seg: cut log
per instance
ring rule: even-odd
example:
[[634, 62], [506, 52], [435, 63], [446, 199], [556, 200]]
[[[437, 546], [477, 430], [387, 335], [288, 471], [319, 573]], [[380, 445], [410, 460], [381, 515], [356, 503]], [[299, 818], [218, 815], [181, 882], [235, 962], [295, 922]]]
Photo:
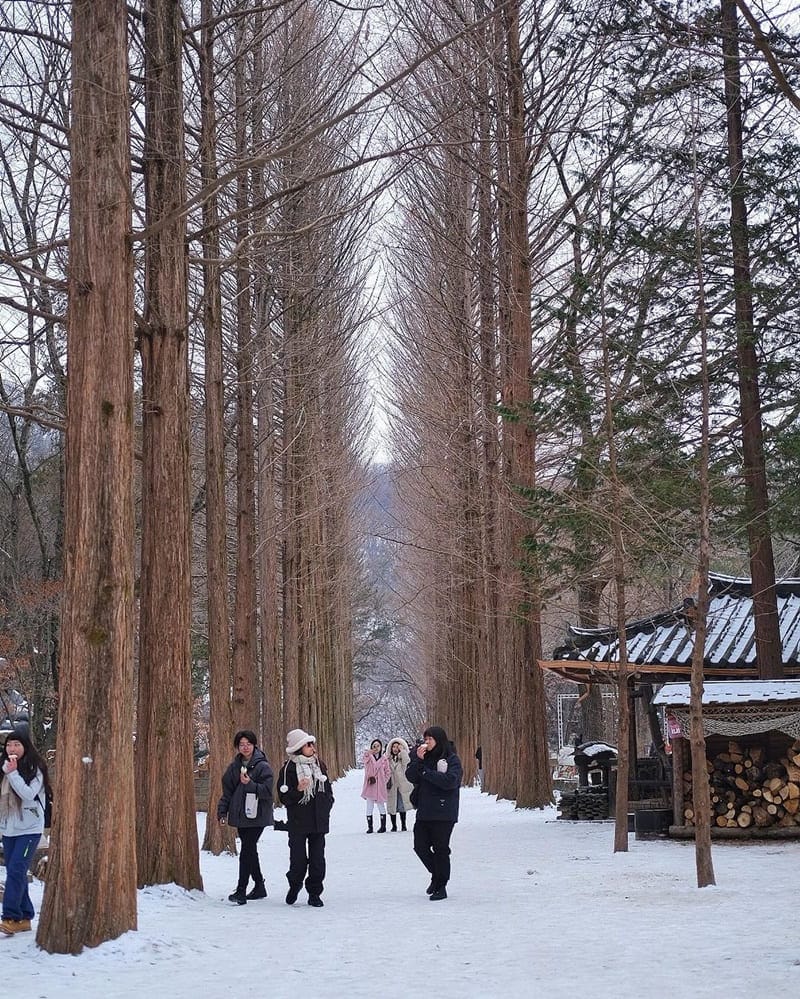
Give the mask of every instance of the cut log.
[[737, 824], [740, 828], [747, 828], [752, 824], [753, 820], [752, 815], [748, 813], [743, 811], [738, 815], [736, 820]]
[[753, 812], [754, 821], [756, 826], [760, 828], [770, 825], [771, 821], [771, 817], [766, 810], [766, 809], [760, 806], [755, 806]]

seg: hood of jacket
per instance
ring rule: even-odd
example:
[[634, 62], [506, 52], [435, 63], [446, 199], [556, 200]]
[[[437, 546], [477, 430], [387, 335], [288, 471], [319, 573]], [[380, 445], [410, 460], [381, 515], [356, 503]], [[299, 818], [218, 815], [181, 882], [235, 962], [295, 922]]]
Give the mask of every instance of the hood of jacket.
[[391, 750], [392, 745], [396, 743], [400, 745], [402, 751], [409, 755], [409, 747], [407, 741], [400, 737], [391, 739], [387, 743], [387, 754], [391, 760], [392, 755]]

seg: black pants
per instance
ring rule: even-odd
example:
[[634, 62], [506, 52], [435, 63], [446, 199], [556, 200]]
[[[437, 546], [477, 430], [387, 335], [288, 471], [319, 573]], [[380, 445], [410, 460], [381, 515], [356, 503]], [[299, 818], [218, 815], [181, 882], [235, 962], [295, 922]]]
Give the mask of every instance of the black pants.
[[305, 887], [310, 897], [322, 895], [326, 867], [324, 850], [325, 846], [325, 833], [304, 833], [290, 830], [288, 835], [290, 858], [290, 864], [287, 877], [290, 887], [299, 890], [305, 877]]
[[257, 847], [258, 841], [263, 831], [263, 827], [244, 827], [237, 830], [241, 843], [239, 862], [239, 879], [237, 888], [245, 890], [251, 877], [256, 884], [262, 883], [264, 879], [261, 871]]
[[451, 836], [455, 823], [444, 821], [429, 821], [417, 819], [414, 826], [414, 850], [417, 855], [431, 875], [432, 881], [436, 887], [446, 887], [450, 877], [450, 856], [451, 852], [449, 844]]

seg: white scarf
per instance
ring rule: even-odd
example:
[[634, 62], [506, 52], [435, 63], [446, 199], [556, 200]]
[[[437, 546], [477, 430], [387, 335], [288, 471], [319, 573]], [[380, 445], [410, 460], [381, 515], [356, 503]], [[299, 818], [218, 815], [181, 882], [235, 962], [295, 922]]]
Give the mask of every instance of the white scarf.
[[288, 759], [296, 765], [298, 781], [304, 777], [309, 778], [310, 782], [303, 793], [300, 804], [307, 804], [318, 790], [322, 788], [327, 778], [320, 768], [317, 756], [307, 757], [302, 754], [292, 754]]

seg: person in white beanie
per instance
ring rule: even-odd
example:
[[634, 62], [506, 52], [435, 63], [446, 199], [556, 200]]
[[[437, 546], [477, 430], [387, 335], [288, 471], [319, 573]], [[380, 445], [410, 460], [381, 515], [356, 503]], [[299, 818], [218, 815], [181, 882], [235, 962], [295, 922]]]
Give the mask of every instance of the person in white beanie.
[[326, 870], [325, 853], [325, 837], [329, 830], [329, 817], [334, 801], [333, 789], [325, 765], [317, 756], [316, 738], [298, 727], [287, 734], [286, 751], [288, 758], [280, 771], [278, 791], [281, 803], [286, 807], [290, 858], [287, 876], [289, 887], [285, 900], [290, 906], [296, 902], [304, 880], [310, 907], [323, 907], [322, 895]]

